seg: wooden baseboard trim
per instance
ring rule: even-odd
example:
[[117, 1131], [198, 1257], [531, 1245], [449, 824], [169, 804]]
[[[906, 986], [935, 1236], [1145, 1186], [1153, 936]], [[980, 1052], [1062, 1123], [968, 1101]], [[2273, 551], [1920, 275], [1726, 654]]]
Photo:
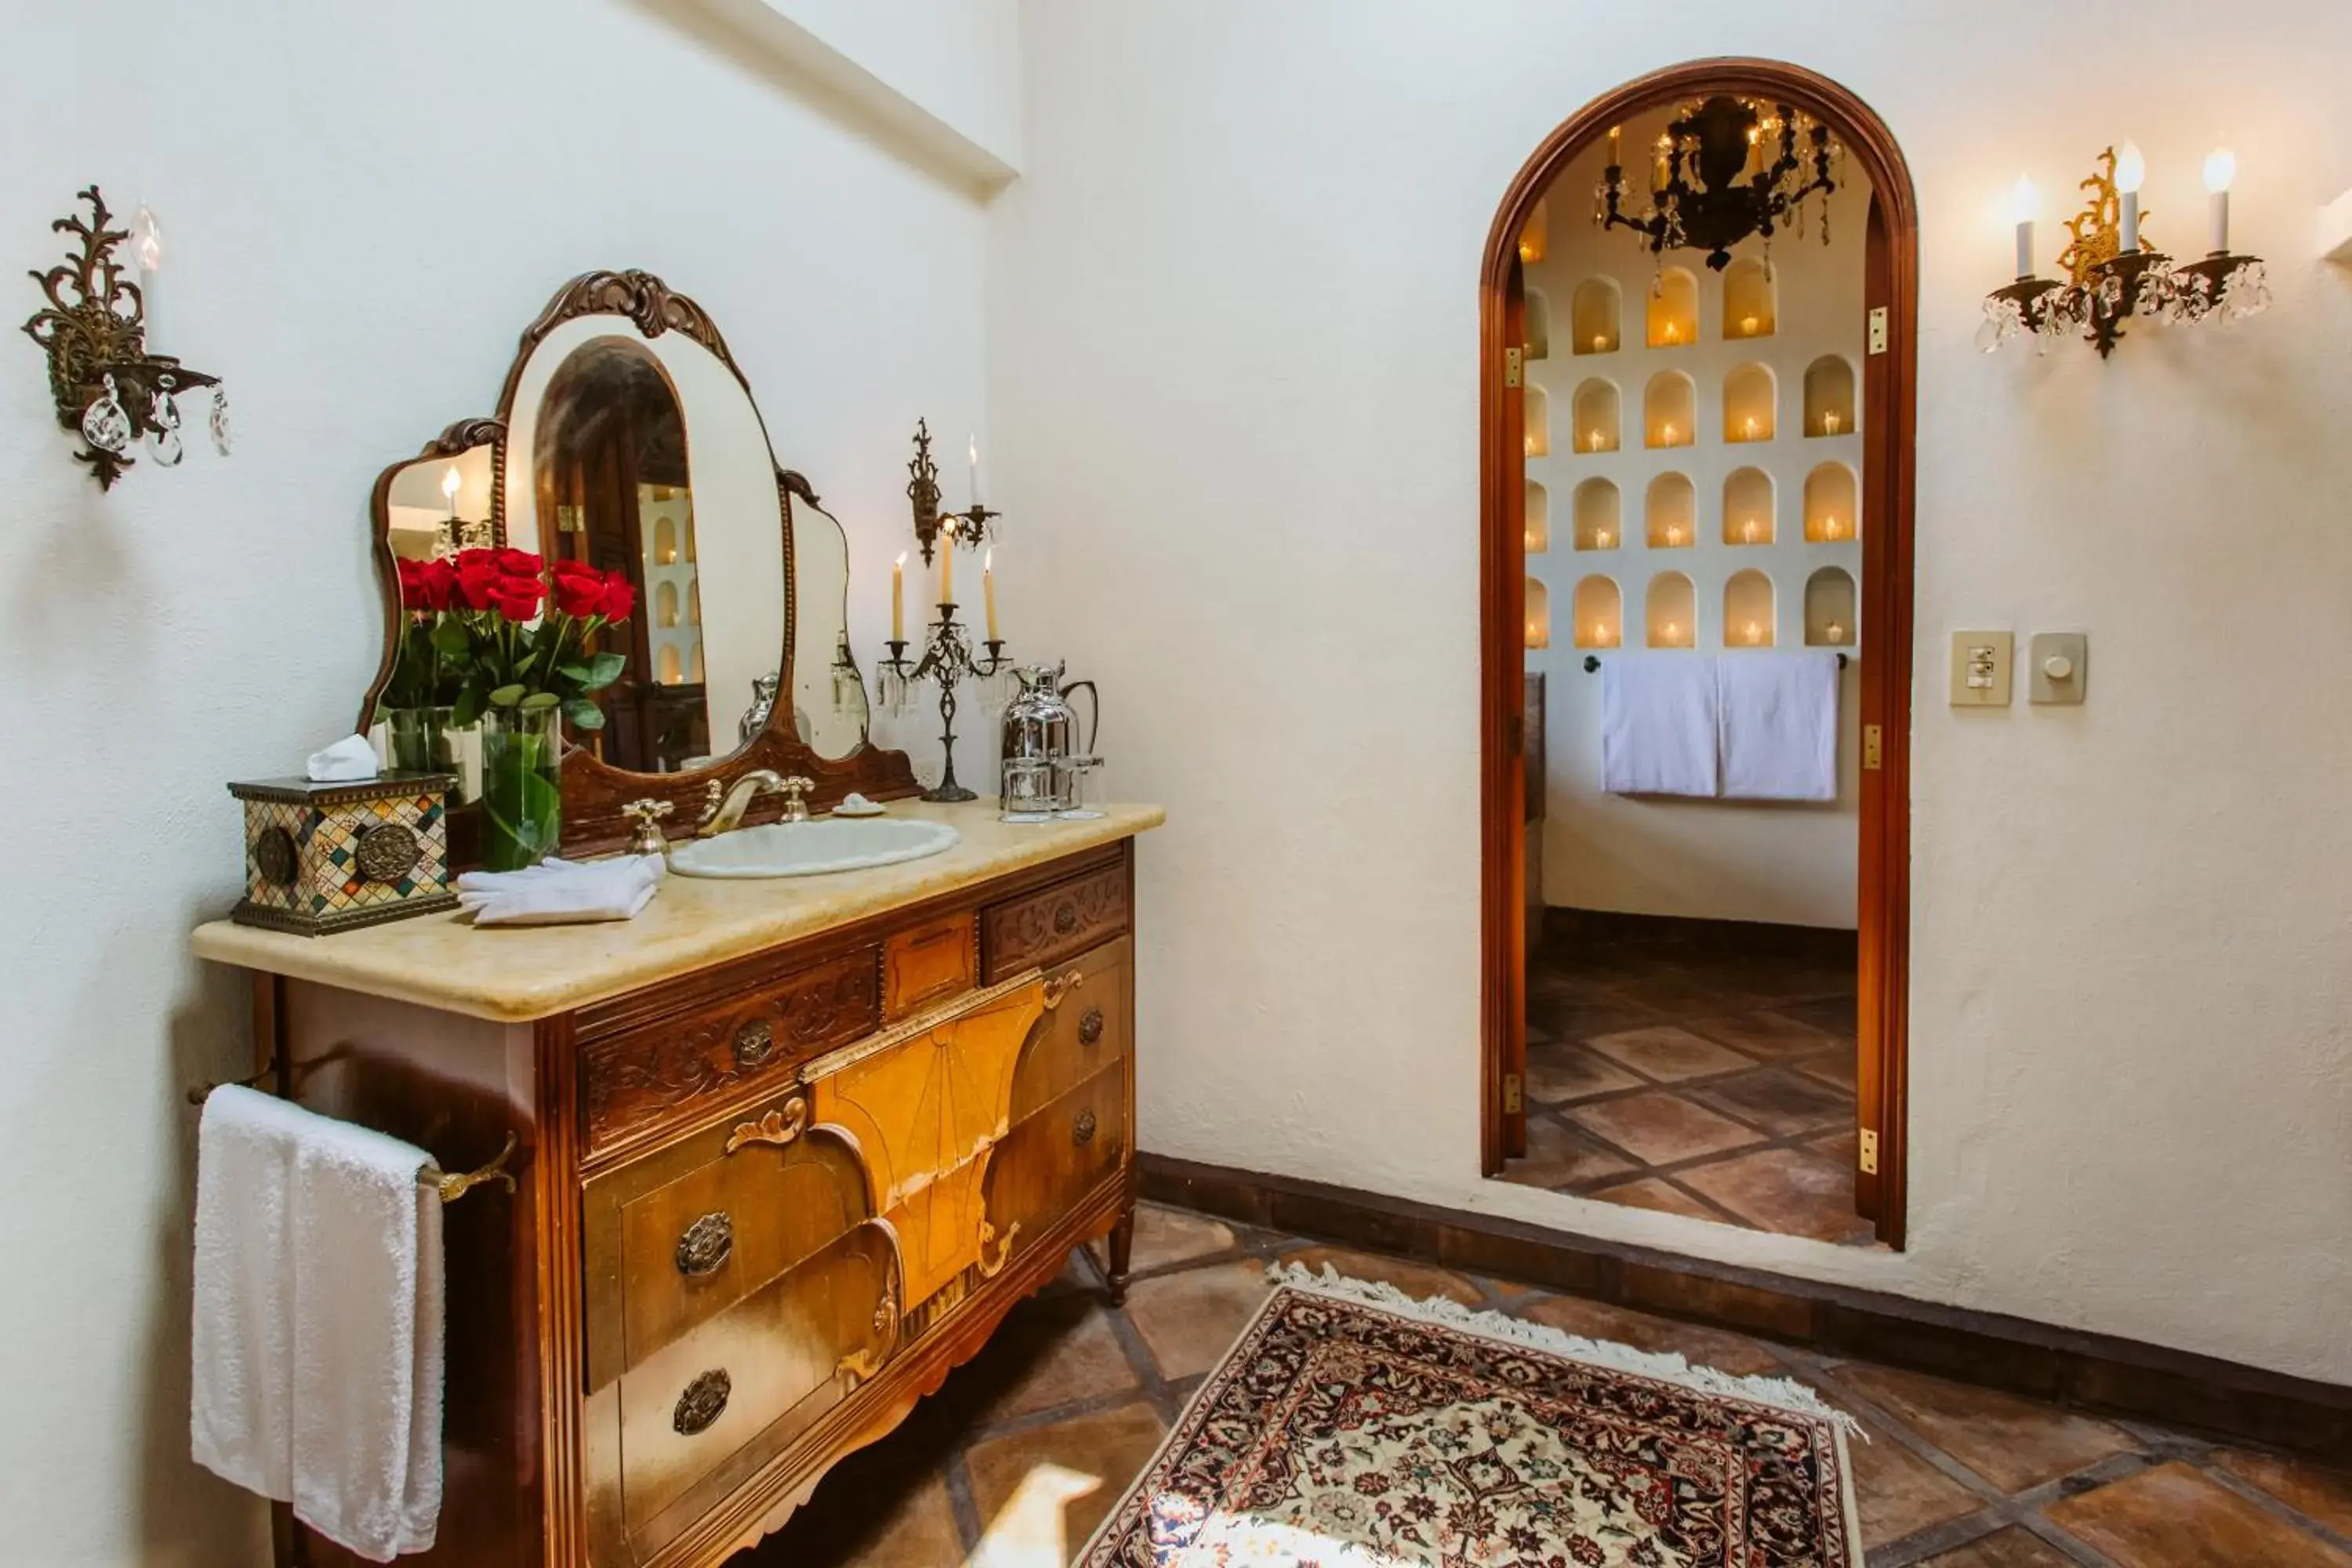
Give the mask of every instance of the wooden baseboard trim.
[[2352, 1389], [2157, 1345], [1878, 1292], [1811, 1281], [1381, 1194], [1141, 1152], [1137, 1158], [1141, 1197], [1238, 1222], [1506, 1279], [1845, 1356], [1906, 1367], [2108, 1415], [2137, 1418], [2340, 1460], [2352, 1457]]

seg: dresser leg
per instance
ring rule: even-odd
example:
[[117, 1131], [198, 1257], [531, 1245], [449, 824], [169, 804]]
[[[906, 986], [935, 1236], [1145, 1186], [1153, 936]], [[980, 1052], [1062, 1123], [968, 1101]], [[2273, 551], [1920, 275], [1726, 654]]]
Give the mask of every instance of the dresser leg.
[[1114, 1306], [1123, 1306], [1127, 1295], [1135, 1220], [1135, 1211], [1131, 1203], [1108, 1237], [1108, 1279], [1110, 1303]]

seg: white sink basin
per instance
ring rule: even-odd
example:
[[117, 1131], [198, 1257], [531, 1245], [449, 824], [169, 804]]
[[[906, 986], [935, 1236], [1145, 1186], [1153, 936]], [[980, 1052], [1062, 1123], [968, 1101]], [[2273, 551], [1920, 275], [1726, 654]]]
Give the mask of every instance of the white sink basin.
[[886, 817], [857, 820], [826, 816], [803, 822], [767, 824], [691, 841], [672, 849], [668, 864], [673, 872], [694, 877], [751, 879], [805, 876], [867, 868], [930, 856], [952, 847], [961, 837], [955, 827], [939, 822]]

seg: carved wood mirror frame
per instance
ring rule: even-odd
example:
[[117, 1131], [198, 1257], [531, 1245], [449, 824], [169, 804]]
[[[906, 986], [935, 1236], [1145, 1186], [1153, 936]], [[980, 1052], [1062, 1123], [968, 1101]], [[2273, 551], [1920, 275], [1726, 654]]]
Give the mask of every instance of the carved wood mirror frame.
[[[779, 695], [759, 736], [706, 765], [668, 774], [625, 771], [576, 746], [567, 746], [562, 766], [563, 854], [593, 854], [624, 848], [632, 831], [622, 807], [641, 798], [668, 801], [674, 808], [665, 826], [675, 837], [688, 833], [703, 810], [708, 785], [761, 767], [815, 781], [807, 804], [821, 811], [855, 790], [875, 799], [900, 798], [919, 793], [908, 755], [866, 742], [839, 759], [826, 759], [800, 739], [793, 727], [793, 662], [800, 654], [791, 508], [795, 498], [814, 508], [820, 500], [801, 472], [776, 466], [779, 540], [785, 568], [784, 647], [780, 650]], [[394, 672], [403, 616], [397, 563], [391, 542], [390, 495], [395, 477], [418, 462], [457, 456], [488, 444], [491, 448], [491, 524], [498, 542], [509, 544], [505, 495], [508, 437], [518, 387], [534, 351], [559, 325], [582, 316], [610, 315], [626, 318], [647, 340], [677, 331], [704, 347], [733, 374], [758, 414], [750, 384], [707, 311], [647, 272], [634, 270], [586, 272], [565, 285], [523, 333], [493, 416], [459, 419], [425, 445], [417, 456], [391, 464], [378, 478], [372, 497], [373, 545], [384, 611], [384, 642], [380, 665], [361, 706], [355, 731], [365, 735], [376, 719], [378, 701]], [[466, 804], [451, 812], [451, 848], [460, 864], [475, 860], [478, 807]], [[783, 809], [780, 797], [761, 796], [744, 821], [773, 820]], [[519, 546], [538, 552], [536, 537]]]

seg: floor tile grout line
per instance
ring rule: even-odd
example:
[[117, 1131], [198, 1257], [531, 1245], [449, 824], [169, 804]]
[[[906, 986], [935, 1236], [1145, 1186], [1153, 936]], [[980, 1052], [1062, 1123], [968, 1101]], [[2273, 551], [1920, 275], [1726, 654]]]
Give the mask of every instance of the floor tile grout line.
[[2336, 1531], [2323, 1521], [2310, 1516], [2212, 1460], [2221, 1446], [2209, 1445], [2201, 1456], [2183, 1461], [2247, 1501], [2343, 1552], [2352, 1553], [2352, 1537]]

